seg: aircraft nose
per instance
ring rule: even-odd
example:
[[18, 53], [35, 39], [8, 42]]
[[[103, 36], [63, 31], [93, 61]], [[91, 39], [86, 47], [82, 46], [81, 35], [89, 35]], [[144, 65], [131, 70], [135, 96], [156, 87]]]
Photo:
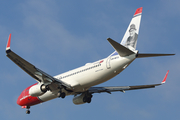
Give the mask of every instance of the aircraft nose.
[[29, 89], [33, 86], [30, 86], [24, 90], [23, 91], [20, 95], [17, 100], [17, 104], [21, 106], [30, 106], [41, 103], [42, 102], [38, 97], [34, 97], [29, 95]]
[[27, 102], [24, 100], [28, 97], [27, 96], [25, 93], [25, 89], [20, 95], [17, 100], [17, 104], [21, 106], [24, 106]]

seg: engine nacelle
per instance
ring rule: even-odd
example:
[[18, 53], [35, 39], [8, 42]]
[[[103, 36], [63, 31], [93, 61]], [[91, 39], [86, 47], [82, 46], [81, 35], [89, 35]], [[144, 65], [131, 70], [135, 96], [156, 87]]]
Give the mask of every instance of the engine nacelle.
[[85, 100], [83, 100], [85, 96], [85, 94], [78, 94], [80, 95], [76, 95], [73, 99], [73, 103], [77, 105], [87, 103], [83, 101]]
[[43, 95], [47, 90], [45, 85], [43, 84], [39, 84], [32, 86], [29, 90], [29, 94], [32, 96], [37, 97]]

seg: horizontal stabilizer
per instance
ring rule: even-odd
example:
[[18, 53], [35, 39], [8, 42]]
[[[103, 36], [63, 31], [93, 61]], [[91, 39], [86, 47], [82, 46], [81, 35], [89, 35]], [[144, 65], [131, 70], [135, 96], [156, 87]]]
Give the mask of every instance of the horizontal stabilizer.
[[137, 58], [149, 57], [153, 57], [164, 56], [169, 56], [174, 55], [176, 54], [146, 54], [138, 53], [137, 56]]
[[135, 53], [122, 45], [118, 43], [110, 38], [107, 39], [112, 46], [118, 53], [121, 57], [130, 56], [128, 55], [134, 54], [135, 54]]

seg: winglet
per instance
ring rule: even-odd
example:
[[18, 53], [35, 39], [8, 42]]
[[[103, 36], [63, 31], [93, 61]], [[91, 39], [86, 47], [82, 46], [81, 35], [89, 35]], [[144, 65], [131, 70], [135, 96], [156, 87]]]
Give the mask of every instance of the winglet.
[[6, 48], [6, 51], [10, 50], [11, 37], [11, 35], [10, 33], [8, 40]]
[[168, 77], [169, 70], [168, 70], [162, 82], [160, 83], [163, 84], [166, 82], [167, 75]]

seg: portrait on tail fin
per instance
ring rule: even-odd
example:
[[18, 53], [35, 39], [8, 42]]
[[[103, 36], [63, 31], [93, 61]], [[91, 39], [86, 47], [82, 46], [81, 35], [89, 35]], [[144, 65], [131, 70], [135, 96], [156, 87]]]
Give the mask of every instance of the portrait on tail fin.
[[142, 12], [142, 7], [140, 8], [138, 8], [135, 13], [131, 21], [130, 22], [130, 23], [127, 29], [126, 30], [126, 31], [123, 38], [121, 42], [121, 46], [122, 45], [131, 50], [131, 51], [135, 51], [136, 50], [137, 40], [138, 38], [140, 25]]
[[136, 46], [138, 35], [136, 32], [136, 28], [135, 24], [131, 24], [130, 26], [129, 33], [129, 38], [128, 36], [127, 40], [125, 44], [125, 48], [126, 47], [130, 49], [135, 49], [136, 47]]

